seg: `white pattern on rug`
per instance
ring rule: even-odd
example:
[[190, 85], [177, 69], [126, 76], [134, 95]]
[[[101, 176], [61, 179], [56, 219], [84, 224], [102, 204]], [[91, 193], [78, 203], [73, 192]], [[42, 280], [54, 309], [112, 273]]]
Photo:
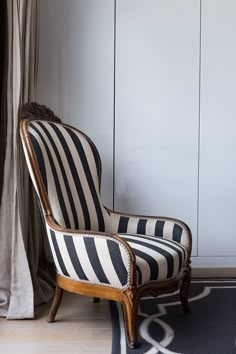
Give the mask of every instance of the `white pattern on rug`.
[[[171, 326], [161, 319], [160, 318], [168, 313], [167, 308], [172, 306], [181, 305], [181, 301], [168, 302], [170, 303], [160, 304], [157, 305], [158, 312], [152, 315], [139, 311], [139, 315], [145, 318], [139, 327], [139, 331], [142, 338], [148, 343], [152, 346], [149, 350], [143, 354], [181, 354], [183, 353], [171, 351], [167, 347], [174, 339], [175, 333]], [[236, 289], [236, 285], [234, 286], [206, 286], [201, 293], [196, 296], [189, 298], [189, 302], [193, 302], [202, 299], [210, 294], [212, 290], [217, 289]], [[159, 343], [151, 337], [148, 329], [152, 322], [159, 324], [163, 329], [164, 333], [164, 337]], [[121, 347], [121, 354], [126, 354], [126, 346], [124, 342], [125, 335], [122, 335], [123, 339]], [[159, 298], [172, 296], [178, 293], [178, 290], [176, 292], [169, 294], [159, 296]], [[143, 297], [142, 301], [150, 300], [153, 297]], [[205, 281], [207, 283], [215, 283], [216, 285], [217, 281]], [[197, 281], [193, 281], [193, 283], [204, 283], [204, 281]], [[228, 283], [236, 283], [236, 281], [225, 281]], [[123, 321], [122, 317], [119, 312], [120, 321]], [[121, 327], [124, 327], [124, 323], [120, 323]], [[235, 347], [236, 345], [236, 338], [235, 340]], [[219, 281], [221, 283], [223, 281]]]

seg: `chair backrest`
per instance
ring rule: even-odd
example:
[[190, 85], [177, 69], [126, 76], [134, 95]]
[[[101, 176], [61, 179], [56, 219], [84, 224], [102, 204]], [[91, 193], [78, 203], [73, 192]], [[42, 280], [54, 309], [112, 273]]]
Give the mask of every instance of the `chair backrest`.
[[44, 191], [52, 212], [54, 219], [60, 226], [75, 229], [101, 231], [105, 231], [107, 222], [109, 224], [109, 216], [100, 199], [100, 193], [101, 162], [96, 148], [92, 141], [85, 135], [76, 129], [65, 124], [46, 121], [35, 120], [27, 122], [28, 142], [28, 146], [37, 162], [38, 171], [35, 172], [30, 163], [30, 159], [27, 160], [31, 175], [37, 173], [39, 173], [43, 182]]

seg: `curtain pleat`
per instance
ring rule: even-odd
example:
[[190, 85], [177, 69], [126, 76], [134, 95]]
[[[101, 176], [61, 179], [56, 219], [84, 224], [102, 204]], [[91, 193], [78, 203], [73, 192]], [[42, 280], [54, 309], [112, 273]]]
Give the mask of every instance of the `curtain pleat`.
[[9, 319], [30, 318], [34, 317], [34, 305], [48, 301], [52, 295], [53, 273], [53, 265], [47, 239], [46, 239], [41, 221], [36, 199], [28, 173], [19, 136], [20, 109], [24, 103], [34, 101], [37, 72], [38, 44], [38, 29], [37, 0], [4, 0], [7, 15], [4, 58], [4, 77], [2, 85], [3, 89], [0, 123], [5, 129], [5, 138], [0, 144], [5, 146], [3, 159], [2, 190], [0, 209], [0, 315]]
[[[6, 23], [7, 17], [6, 18], [7, 10], [7, 5], [5, 1], [0, 1], [0, 103], [1, 101], [0, 108], [0, 116], [3, 116], [4, 107], [3, 106], [3, 95], [6, 90], [6, 70], [5, 66], [7, 49], [6, 46], [6, 39], [7, 21]], [[0, 204], [1, 206], [1, 201], [3, 181], [3, 172], [5, 156], [6, 146], [5, 142], [6, 134], [6, 121], [0, 118], [0, 176]]]

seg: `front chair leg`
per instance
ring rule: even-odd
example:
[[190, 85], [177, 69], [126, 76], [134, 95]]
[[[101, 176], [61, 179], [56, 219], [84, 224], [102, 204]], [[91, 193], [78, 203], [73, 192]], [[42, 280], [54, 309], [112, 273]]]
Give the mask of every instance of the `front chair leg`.
[[180, 287], [180, 300], [185, 314], [191, 312], [188, 301], [189, 290], [191, 282], [191, 269], [190, 264], [185, 271], [183, 275], [182, 281]]
[[123, 309], [125, 326], [127, 341], [128, 346], [131, 348], [135, 348], [137, 341], [137, 325], [138, 309], [137, 302], [134, 295], [133, 291], [129, 289], [127, 289], [123, 294], [122, 305]]
[[56, 288], [54, 298], [50, 311], [47, 321], [49, 323], [55, 322], [54, 321], [56, 315], [61, 302], [63, 294], [63, 289], [61, 288], [57, 285]]

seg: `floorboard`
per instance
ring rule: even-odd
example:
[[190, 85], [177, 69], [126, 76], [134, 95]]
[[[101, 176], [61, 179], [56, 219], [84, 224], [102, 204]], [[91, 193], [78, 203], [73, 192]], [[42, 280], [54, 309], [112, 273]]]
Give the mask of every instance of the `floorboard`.
[[110, 313], [107, 300], [102, 300], [98, 303], [93, 303], [91, 298], [65, 292], [56, 318], [56, 322], [50, 324], [46, 321], [50, 306], [50, 302], [36, 308], [35, 313], [35, 319], [31, 320], [7, 320], [0, 317], [0, 353], [13, 354], [69, 354], [96, 354], [111, 354], [111, 341], [112, 335]]

